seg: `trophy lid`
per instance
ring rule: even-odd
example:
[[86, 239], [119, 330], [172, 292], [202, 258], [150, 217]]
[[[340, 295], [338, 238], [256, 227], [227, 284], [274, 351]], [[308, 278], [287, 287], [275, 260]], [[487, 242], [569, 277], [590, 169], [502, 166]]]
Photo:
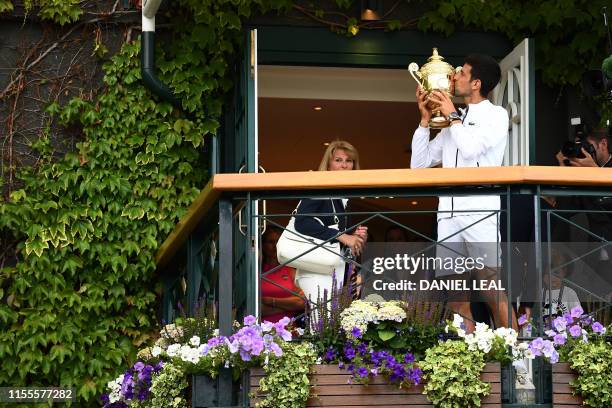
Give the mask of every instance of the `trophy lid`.
[[427, 71], [432, 73], [436, 72], [445, 73], [447, 72], [450, 73], [454, 71], [453, 67], [449, 63], [445, 62], [443, 57], [439, 55], [438, 50], [435, 46], [432, 52], [432, 56], [429, 57], [426, 64], [423, 65], [422, 70]]

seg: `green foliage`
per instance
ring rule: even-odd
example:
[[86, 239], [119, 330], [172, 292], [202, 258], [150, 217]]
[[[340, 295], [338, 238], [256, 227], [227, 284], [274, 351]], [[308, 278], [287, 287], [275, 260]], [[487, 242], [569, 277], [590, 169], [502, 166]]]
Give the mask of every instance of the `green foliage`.
[[49, 20], [62, 25], [77, 21], [83, 12], [80, 6], [80, 0], [39, 0], [38, 3], [40, 8], [38, 15], [44, 20]]
[[401, 322], [389, 321], [382, 321], [376, 325], [371, 325], [363, 336], [363, 339], [369, 343], [375, 350], [388, 350], [394, 354], [409, 352], [413, 353], [417, 359], [424, 357], [426, 350], [436, 344], [439, 337], [444, 331], [444, 326], [429, 324], [425, 324], [409, 320], [405, 320]]
[[11, 1], [9, 0], [0, 0], [0, 13], [13, 10], [13, 6], [14, 7]]
[[305, 406], [310, 393], [310, 383], [308, 375], [311, 367], [316, 362], [316, 352], [313, 346], [309, 343], [285, 343], [283, 346], [283, 354], [281, 358], [270, 360], [269, 364], [263, 366], [267, 375], [260, 380], [260, 388], [261, 392], [266, 393], [266, 398], [257, 404], [257, 408], [291, 408]]
[[[206, 136], [217, 131], [223, 96], [231, 87], [231, 68], [241, 42], [241, 21], [253, 11], [261, 12], [282, 5], [282, 1], [186, 1], [183, 9], [173, 8], [177, 16], [171, 53], [158, 52], [162, 79], [174, 88], [189, 116], [167, 103], [157, 101], [141, 83], [138, 44], [128, 44], [105, 66], [104, 91], [93, 101], [75, 98], [64, 106], [52, 105], [47, 108], [62, 123], [82, 127], [82, 141], [74, 151], [55, 161], [49, 142], [43, 138], [34, 147], [43, 155], [36, 169], [26, 169], [19, 175], [23, 188], [13, 192], [9, 202], [0, 202], [0, 232], [19, 240], [17, 265], [0, 270], [0, 386], [37, 385], [75, 387], [79, 407], [96, 405], [97, 397], [121, 367], [133, 361], [138, 347], [149, 340], [158, 307], [154, 253], [206, 183], [206, 164], [199, 150]], [[73, 7], [76, 2], [37, 2], [42, 7]]]
[[469, 0], [436, 0], [429, 3], [432, 9], [421, 16], [418, 26], [423, 30], [432, 30], [448, 35], [462, 28], [502, 33], [517, 43], [525, 37], [535, 38], [536, 54], [536, 67], [542, 71], [544, 81], [549, 84], [578, 83], [584, 70], [590, 67], [599, 67], [606, 54], [606, 36], [601, 10], [603, 6], [609, 5], [609, 0], [546, 0], [529, 2], [518, 0], [489, 0], [485, 1]]
[[151, 408], [187, 408], [188, 404], [184, 395], [188, 385], [185, 374], [181, 368], [176, 366], [171, 363], [166, 363], [160, 373], [152, 377], [151, 389], [151, 401], [145, 405]]
[[577, 393], [582, 395], [585, 405], [595, 408], [602, 408], [612, 406], [612, 344], [602, 341], [594, 341], [587, 343], [577, 343], [569, 354], [570, 367], [578, 373], [578, 378], [571, 383]]
[[469, 351], [467, 345], [462, 341], [447, 340], [427, 350], [425, 359], [419, 364], [425, 375], [426, 382], [424, 387], [427, 397], [436, 407], [447, 408], [464, 408], [481, 406], [481, 397], [490, 394], [490, 384], [485, 383], [479, 378], [485, 365], [482, 351]]
[[[171, 144], [167, 138], [180, 114], [164, 103], [157, 104], [139, 82], [126, 83], [125, 77], [130, 74], [139, 76], [138, 45], [126, 44], [106, 69], [108, 82], [110, 74], [117, 79], [94, 104], [75, 98], [59, 114], [62, 121], [81, 123], [85, 141], [78, 145], [79, 153], [70, 153], [54, 164], [49, 160], [36, 171], [26, 171], [22, 176], [25, 187], [12, 193], [12, 202], [2, 204], [0, 227], [24, 238], [20, 247], [21, 259], [14, 268], [2, 269], [0, 284], [12, 301], [1, 306], [0, 355], [4, 367], [0, 375], [1, 384], [59, 385], [76, 387], [79, 401], [93, 401], [111, 374], [121, 363], [134, 357], [136, 347], [148, 339], [148, 330], [155, 325], [156, 296], [154, 290], [154, 252], [176, 223], [205, 181], [205, 168], [193, 142], [203, 135], [196, 127], [175, 137]], [[191, 164], [192, 172], [181, 174], [172, 170], [181, 162]], [[130, 143], [137, 136], [143, 137], [141, 143]], [[49, 152], [43, 142], [39, 150]], [[144, 154], [149, 159], [146, 163], [140, 159]]]
[[[23, 2], [26, 12], [31, 12], [35, 7], [38, 8], [38, 16], [43, 20], [48, 20], [61, 25], [76, 22], [83, 13], [83, 11], [80, 5], [80, 0], [25, 0]], [[0, 13], [2, 10], [2, 2], [11, 3], [4, 0], [0, 0]]]

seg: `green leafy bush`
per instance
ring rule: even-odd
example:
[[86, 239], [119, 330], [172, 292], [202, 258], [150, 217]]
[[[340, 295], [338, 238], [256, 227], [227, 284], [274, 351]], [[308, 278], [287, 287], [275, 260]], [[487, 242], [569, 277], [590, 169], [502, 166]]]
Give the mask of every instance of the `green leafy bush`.
[[585, 404], [594, 408], [603, 408], [612, 406], [612, 344], [602, 341], [592, 341], [588, 343], [577, 343], [569, 353], [570, 367], [578, 373], [577, 379], [571, 383], [577, 393], [581, 394]]
[[484, 383], [480, 377], [485, 364], [482, 351], [469, 351], [465, 342], [459, 341], [447, 340], [427, 350], [425, 359], [419, 364], [425, 375], [426, 382], [424, 387], [427, 397], [436, 407], [445, 408], [459, 408], [478, 407], [481, 403], [481, 398], [489, 394], [491, 389], [490, 384]]
[[[125, 44], [104, 68], [104, 88], [94, 100], [75, 98], [64, 106], [52, 105], [47, 108], [62, 123], [82, 129], [82, 140], [75, 151], [55, 159], [49, 143], [42, 141], [36, 145], [43, 155], [36, 169], [24, 169], [20, 174], [21, 189], [13, 192], [9, 202], [0, 202], [0, 233], [19, 240], [16, 265], [0, 269], [0, 386], [58, 386], [75, 388], [79, 406], [94, 406], [105, 385], [121, 367], [134, 361], [137, 348], [149, 341], [155, 326], [159, 292], [154, 254], [205, 184], [207, 177], [207, 167], [200, 149], [206, 136], [217, 132], [224, 94], [231, 88], [232, 65], [242, 40], [241, 19], [258, 10], [264, 11], [277, 2], [241, 1], [199, 2], [185, 0], [173, 11], [177, 13], [171, 53], [158, 52], [159, 76], [173, 88], [189, 115], [167, 103], [157, 101], [142, 84], [139, 60], [140, 44]], [[200, 36], [203, 29], [208, 34], [206, 43]]]
[[295, 343], [291, 342], [283, 344], [283, 354], [281, 358], [271, 360], [265, 367], [266, 376], [260, 380], [260, 390], [267, 394], [266, 398], [257, 404], [257, 408], [291, 408], [304, 406], [310, 394], [310, 381], [308, 376], [310, 372], [310, 367], [316, 362], [316, 351], [312, 344], [306, 342], [302, 343]]

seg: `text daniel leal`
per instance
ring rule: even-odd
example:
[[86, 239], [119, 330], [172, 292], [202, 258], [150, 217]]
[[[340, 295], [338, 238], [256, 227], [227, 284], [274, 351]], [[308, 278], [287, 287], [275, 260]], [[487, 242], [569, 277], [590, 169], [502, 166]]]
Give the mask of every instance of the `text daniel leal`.
[[385, 282], [382, 280], [375, 280], [373, 283], [373, 289], [383, 291], [388, 290], [395, 291], [402, 290], [442, 290], [457, 291], [461, 290], [484, 291], [494, 290], [501, 291], [506, 290], [501, 280], [494, 280], [484, 279], [482, 280], [422, 280], [416, 281], [402, 280], [395, 282]]

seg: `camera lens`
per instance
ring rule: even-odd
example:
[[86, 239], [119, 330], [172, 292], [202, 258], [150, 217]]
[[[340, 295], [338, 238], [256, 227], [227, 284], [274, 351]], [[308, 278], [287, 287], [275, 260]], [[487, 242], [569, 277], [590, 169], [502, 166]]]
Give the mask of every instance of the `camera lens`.
[[577, 153], [581, 153], [579, 147], [580, 143], [577, 143], [569, 141], [562, 146], [561, 151], [564, 156], [570, 158], [577, 157]]

